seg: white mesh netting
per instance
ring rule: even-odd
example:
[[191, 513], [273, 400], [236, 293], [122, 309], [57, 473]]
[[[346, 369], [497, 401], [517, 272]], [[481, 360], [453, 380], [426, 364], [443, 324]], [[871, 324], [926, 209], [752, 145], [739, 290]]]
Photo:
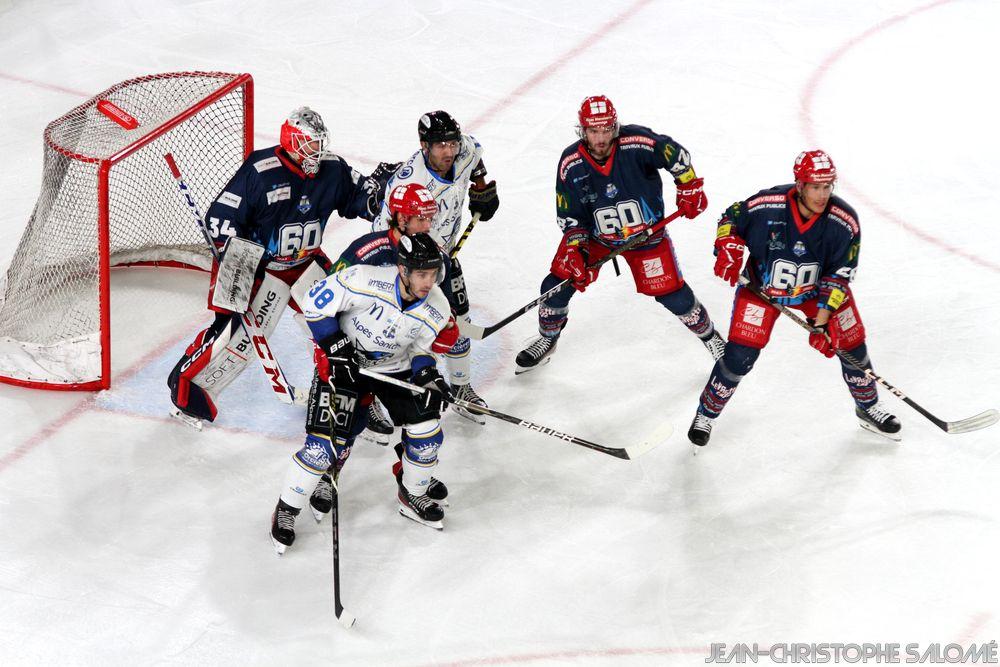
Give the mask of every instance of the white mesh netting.
[[[31, 385], [92, 389], [108, 382], [103, 373], [110, 352], [102, 342], [101, 309], [108, 307], [107, 286], [102, 279], [100, 234], [102, 197], [99, 174], [103, 164], [108, 171], [107, 199], [108, 265], [171, 262], [208, 269], [212, 258], [190, 213], [181, 200], [162, 155], [172, 151], [186, 179], [198, 196], [199, 209], [204, 212], [250, 151], [252, 93], [247, 75], [192, 72], [148, 76], [124, 82], [104, 91], [50, 124], [45, 131], [43, 176], [39, 198], [0, 289], [0, 379]], [[138, 121], [138, 128], [128, 131], [96, 108], [99, 100], [108, 100]], [[218, 95], [218, 99], [204, 105], [207, 98]]]

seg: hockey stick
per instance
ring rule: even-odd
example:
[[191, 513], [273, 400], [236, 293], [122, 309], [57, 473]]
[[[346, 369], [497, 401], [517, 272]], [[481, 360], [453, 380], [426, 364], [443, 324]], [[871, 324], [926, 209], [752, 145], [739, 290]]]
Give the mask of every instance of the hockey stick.
[[[523, 306], [495, 324], [484, 327], [470, 322], [460, 321], [459, 327], [463, 335], [475, 340], [481, 340], [489, 336], [532, 309], [546, 299], [572, 283], [572, 279], [566, 279]], [[668, 217], [656, 223], [651, 227], [635, 235], [626, 242], [589, 266], [588, 268], [596, 268], [613, 259], [625, 252], [643, 244], [654, 234], [681, 215], [680, 211], [676, 211]]]
[[[656, 437], [639, 444], [623, 448], [609, 447], [567, 434], [560, 431], [463, 400], [452, 398], [443, 398], [446, 402], [473, 412], [489, 416], [547, 435], [621, 459], [632, 460], [651, 450], [668, 438], [673, 429], [668, 425], [660, 428], [656, 433]], [[360, 373], [375, 380], [407, 389], [419, 395], [431, 390], [426, 387], [420, 386], [373, 371], [361, 367]]]
[[351, 628], [354, 624], [356, 619], [354, 615], [345, 610], [341, 601], [340, 573], [339, 562], [340, 558], [339, 539], [339, 485], [336, 479], [331, 475], [333, 489], [332, 494], [331, 518], [333, 574], [335, 614], [338, 621], [346, 628]]
[[[900, 390], [870, 369], [863, 368], [853, 356], [841, 350], [834, 350], [836, 354], [851, 366], [860, 371], [884, 387], [945, 432], [951, 434], [963, 433], [983, 429], [1000, 421], [1000, 412], [994, 409], [988, 410], [974, 416], [956, 421], [946, 421], [937, 417], [908, 397]], [[817, 329], [813, 327], [799, 315], [786, 306], [775, 302], [764, 294], [741, 275], [739, 283], [787, 316], [798, 325], [811, 333], [820, 333]]]
[[470, 221], [456, 245], [449, 254], [449, 258], [455, 258], [468, 238], [480, 219], [480, 214], [476, 213], [472, 217]]
[[[296, 391], [290, 384], [273, 354], [266, 338], [260, 330], [256, 320], [256, 315], [250, 306], [241, 314], [241, 318], [251, 339], [251, 344], [262, 367], [269, 380], [270, 387], [282, 402], [288, 404], [296, 404]], [[210, 235], [189, 187], [184, 180], [172, 154], [167, 152], [163, 157], [179, 187], [179, 192], [192, 214], [216, 262], [220, 262], [220, 255]]]

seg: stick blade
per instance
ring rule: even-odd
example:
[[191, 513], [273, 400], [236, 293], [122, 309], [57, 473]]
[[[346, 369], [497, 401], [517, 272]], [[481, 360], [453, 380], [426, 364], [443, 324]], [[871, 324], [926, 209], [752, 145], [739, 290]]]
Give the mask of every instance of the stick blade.
[[643, 455], [656, 448], [667, 440], [673, 434], [673, 428], [672, 424], [668, 422], [664, 422], [653, 432], [637, 445], [633, 445], [625, 448], [628, 460], [633, 460]]
[[994, 409], [991, 409], [972, 417], [954, 422], [946, 422], [946, 432], [950, 434], [964, 433], [979, 430], [990, 426], [1000, 421], [1000, 412]]

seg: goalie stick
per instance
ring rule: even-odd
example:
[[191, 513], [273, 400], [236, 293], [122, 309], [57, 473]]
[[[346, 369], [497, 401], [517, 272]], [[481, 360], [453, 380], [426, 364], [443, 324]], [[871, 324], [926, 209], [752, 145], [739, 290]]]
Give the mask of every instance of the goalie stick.
[[[641, 443], [623, 448], [609, 447], [567, 434], [552, 428], [532, 422], [463, 400], [444, 397], [446, 402], [473, 412], [489, 416], [568, 442], [622, 459], [632, 460], [651, 450], [667, 439], [673, 430], [668, 424], [660, 427], [652, 437]], [[375, 380], [397, 386], [421, 394], [431, 390], [426, 387], [420, 386], [361, 367], [360, 373]]]
[[[251, 345], [265, 373], [268, 377], [270, 387], [282, 402], [288, 404], [302, 403], [296, 400], [296, 389], [291, 386], [271, 350], [268, 342], [258, 326], [253, 308], [248, 306], [247, 310], [240, 315], [251, 341]], [[183, 178], [172, 154], [166, 153], [164, 158], [179, 188], [179, 192], [192, 214], [216, 262], [220, 262], [220, 254], [207, 230], [204, 220], [192, 195], [192, 191]]]
[[[944, 431], [950, 434], [964, 433], [982, 429], [992, 425], [1000, 420], [1000, 412], [994, 409], [988, 410], [974, 416], [955, 421], [946, 421], [937, 417], [908, 397], [900, 390], [870, 369], [863, 368], [850, 354], [841, 350], [834, 350], [836, 354], [853, 367], [872, 379]], [[776, 303], [748, 281], [745, 276], [740, 276], [740, 284], [773, 306], [801, 327], [813, 334], [819, 331], [813, 327], [799, 315], [786, 306]]]
[[[463, 335], [475, 340], [481, 340], [491, 335], [508, 324], [534, 308], [543, 301], [573, 282], [572, 279], [566, 279], [495, 324], [484, 327], [470, 322], [460, 321], [459, 327]], [[651, 227], [636, 234], [622, 245], [612, 251], [587, 268], [596, 268], [616, 258], [623, 253], [643, 244], [654, 234], [681, 215], [680, 211], [675, 211], [671, 215], [656, 223]]]

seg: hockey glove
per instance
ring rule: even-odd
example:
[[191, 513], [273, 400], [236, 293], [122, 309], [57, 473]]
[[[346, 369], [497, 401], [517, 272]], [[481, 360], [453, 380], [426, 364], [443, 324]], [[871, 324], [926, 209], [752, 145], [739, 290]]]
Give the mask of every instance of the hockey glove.
[[391, 163], [381, 161], [368, 178], [365, 187], [368, 192], [368, 196], [366, 206], [368, 213], [373, 219], [378, 215], [385, 197], [385, 192], [387, 184], [402, 164], [401, 162]]
[[813, 326], [814, 331], [809, 335], [809, 342], [811, 346], [822, 353], [829, 358], [833, 357], [838, 343], [836, 329], [829, 329], [827, 324]]
[[451, 315], [446, 325], [437, 336], [432, 344], [432, 351], [439, 354], [444, 354], [454, 347], [460, 336], [460, 331], [455, 319], [454, 315]]
[[731, 285], [735, 285], [739, 279], [739, 275], [742, 267], [745, 243], [740, 237], [733, 235], [717, 237], [714, 246], [717, 257], [714, 268], [715, 275], [726, 281]]
[[706, 209], [707, 205], [707, 198], [703, 190], [704, 178], [696, 178], [686, 183], [677, 183], [676, 206], [683, 216], [689, 219], [693, 219]]
[[494, 180], [484, 185], [481, 189], [475, 185], [471, 185], [469, 191], [469, 210], [474, 215], [478, 213], [481, 221], [487, 221], [491, 219], [498, 209], [499, 205], [496, 183]]
[[597, 276], [596, 272], [587, 267], [587, 250], [589, 243], [589, 236], [586, 231], [576, 228], [571, 228], [565, 232], [560, 246], [550, 268], [552, 274], [562, 279], [571, 279], [576, 290], [583, 292], [586, 288]]
[[417, 396], [417, 400], [422, 402], [421, 407], [424, 412], [442, 412], [443, 401], [452, 399], [451, 389], [434, 365], [428, 365], [415, 372], [412, 377], [412, 383], [427, 388], [425, 392]]
[[339, 331], [318, 343], [324, 352], [327, 360], [328, 374], [327, 382], [333, 387], [351, 387], [357, 384], [360, 374], [354, 346], [343, 331]]

